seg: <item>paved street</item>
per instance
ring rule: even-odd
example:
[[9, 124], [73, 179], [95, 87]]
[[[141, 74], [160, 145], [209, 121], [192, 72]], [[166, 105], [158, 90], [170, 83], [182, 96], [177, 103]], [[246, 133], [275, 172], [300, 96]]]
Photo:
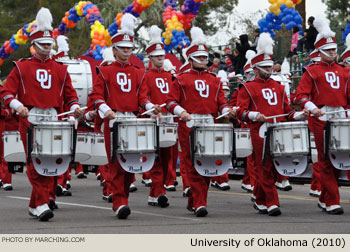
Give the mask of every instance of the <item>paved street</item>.
[[182, 196], [181, 178], [178, 177], [179, 185], [176, 192], [168, 192], [170, 207], [164, 209], [147, 206], [148, 188], [141, 184], [141, 177], [137, 175], [137, 184], [138, 190], [130, 195], [129, 203], [132, 212], [127, 220], [118, 220], [111, 209], [112, 205], [101, 199], [102, 189], [94, 174], [89, 174], [88, 179], [77, 179], [75, 175], [72, 176], [72, 197], [58, 197], [57, 202], [59, 209], [54, 211], [55, 218], [48, 222], [40, 222], [29, 216], [27, 210], [31, 187], [25, 175], [20, 173], [13, 176], [14, 191], [0, 190], [0, 233], [30, 233], [47, 234], [51, 233], [72, 234], [78, 233], [87, 234], [109, 233], [116, 234], [122, 233], [129, 234], [138, 233], [179, 234], [188, 233], [192, 234], [211, 233], [240, 233], [244, 234], [259, 233], [288, 233], [292, 234], [303, 233], [350, 233], [350, 187], [340, 187], [342, 205], [346, 214], [339, 216], [328, 215], [316, 207], [317, 199], [308, 196], [309, 184], [301, 185], [293, 184], [293, 190], [289, 192], [283, 192], [279, 191], [282, 215], [278, 217], [271, 217], [264, 215], [260, 215], [253, 209], [249, 194], [240, 189], [240, 180], [230, 180], [231, 190], [224, 192], [220, 191], [215, 188], [210, 188], [208, 196], [208, 207], [209, 215], [204, 218], [198, 218], [185, 209], [188, 200]]

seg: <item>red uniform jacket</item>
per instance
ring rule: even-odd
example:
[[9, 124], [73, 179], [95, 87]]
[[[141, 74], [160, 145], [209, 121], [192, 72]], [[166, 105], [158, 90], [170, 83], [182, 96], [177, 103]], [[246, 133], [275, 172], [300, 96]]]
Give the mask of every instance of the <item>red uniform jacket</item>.
[[123, 64], [116, 61], [110, 65], [104, 66], [99, 67], [99, 71], [96, 82], [93, 86], [93, 89], [89, 96], [95, 107], [97, 110], [102, 104], [106, 104], [113, 110], [123, 112], [131, 112], [138, 111], [138, 101], [137, 92], [143, 76], [144, 71], [130, 64]]
[[216, 76], [205, 71], [200, 72], [192, 69], [178, 75], [173, 82], [170, 93], [167, 100], [167, 109], [173, 113], [175, 107], [179, 105], [189, 113], [202, 114], [216, 114], [220, 109], [221, 113], [223, 109], [228, 106], [225, 99], [220, 80]]
[[[166, 102], [167, 96], [170, 91], [170, 86], [172, 83], [172, 75], [168, 72], [161, 70], [151, 69], [145, 74], [139, 89], [139, 104], [142, 108], [146, 110], [145, 106], [149, 103], [157, 104], [160, 105]], [[163, 107], [161, 112], [167, 113], [167, 110]]]
[[53, 107], [57, 109], [58, 112], [62, 110], [62, 106], [64, 103], [69, 107], [75, 104], [79, 104], [76, 92], [71, 83], [71, 79], [66, 66], [51, 59], [41, 60], [35, 56], [28, 59], [23, 59], [17, 62], [14, 62], [15, 66], [9, 75], [0, 94], [0, 98], [4, 100], [7, 107], [17, 94], [18, 96], [18, 100], [26, 106], [33, 107], [33, 106], [45, 109]]
[[325, 105], [336, 107], [342, 106], [346, 107], [349, 102], [350, 95], [349, 94], [350, 89], [349, 80], [349, 74], [350, 70], [334, 62], [330, 64], [321, 61], [316, 64], [312, 64], [306, 67], [306, 71], [303, 75], [296, 91], [296, 104], [299, 104], [303, 108], [306, 102], [311, 101], [318, 107]]
[[[259, 112], [267, 117], [282, 114], [289, 114], [290, 120], [294, 114], [288, 103], [288, 99], [283, 86], [279, 83], [271, 79], [265, 80], [256, 77], [254, 81], [244, 83], [242, 87], [240, 88], [238, 96], [238, 101], [237, 105], [239, 108], [237, 111], [237, 119], [247, 122], [252, 122], [251, 127], [258, 129], [262, 123], [258, 122], [253, 122], [248, 118], [249, 113], [253, 111]], [[280, 117], [276, 118], [277, 122], [285, 120], [285, 117]], [[266, 121], [273, 123], [273, 118]]]

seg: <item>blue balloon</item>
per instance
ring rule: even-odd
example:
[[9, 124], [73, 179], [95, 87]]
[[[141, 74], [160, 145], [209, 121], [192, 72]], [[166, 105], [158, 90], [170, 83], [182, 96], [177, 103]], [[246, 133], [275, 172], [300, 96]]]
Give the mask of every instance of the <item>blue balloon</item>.
[[284, 4], [281, 4], [280, 7], [281, 12], [282, 11], [288, 7]]
[[268, 29], [271, 30], [274, 28], [274, 24], [271, 22], [269, 22], [267, 26]]
[[273, 39], [275, 36], [275, 32], [271, 30], [272, 31], [269, 31], [270, 34]]
[[258, 21], [258, 23], [259, 27], [262, 28], [267, 27], [268, 22], [267, 22], [265, 18], [261, 19]]

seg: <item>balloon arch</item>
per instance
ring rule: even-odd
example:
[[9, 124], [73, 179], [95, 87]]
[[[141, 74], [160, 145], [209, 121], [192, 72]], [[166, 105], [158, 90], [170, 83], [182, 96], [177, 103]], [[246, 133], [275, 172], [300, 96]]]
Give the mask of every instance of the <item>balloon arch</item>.
[[[103, 19], [96, 5], [89, 1], [81, 1], [75, 4], [70, 10], [66, 12], [59, 26], [53, 32], [54, 38], [60, 35], [64, 35], [74, 28], [81, 19], [85, 17], [89, 23], [91, 43], [90, 47], [86, 54], [91, 56], [97, 60], [102, 60], [102, 49], [111, 45], [111, 37], [118, 32], [122, 17], [125, 13], [129, 13], [138, 18], [142, 12], [151, 6], [155, 0], [134, 0], [132, 4], [128, 5], [123, 12], [117, 14], [112, 24], [106, 29]], [[189, 39], [185, 34], [185, 30], [191, 27], [192, 21], [198, 14], [201, 4], [207, 0], [185, 0], [179, 12], [176, 8], [178, 0], [164, 0], [164, 11], [162, 15], [163, 20], [166, 30], [162, 35], [167, 53], [173, 48], [180, 46], [185, 47], [190, 44]], [[36, 29], [35, 20], [30, 23], [25, 25], [14, 34], [11, 39], [5, 42], [0, 49], [0, 66], [3, 64], [4, 60], [8, 58], [12, 53], [18, 49], [20, 45], [26, 44], [32, 31]]]

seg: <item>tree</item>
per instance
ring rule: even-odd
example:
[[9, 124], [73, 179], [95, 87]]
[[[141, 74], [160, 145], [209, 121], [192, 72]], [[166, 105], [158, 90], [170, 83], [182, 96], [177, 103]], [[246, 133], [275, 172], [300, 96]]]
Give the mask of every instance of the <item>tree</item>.
[[327, 5], [327, 12], [326, 10], [327, 16], [331, 22], [331, 27], [335, 29], [341, 27], [345, 27], [346, 25], [346, 20], [348, 13], [350, 10], [350, 1], [346, 0], [323, 0], [321, 1]]

